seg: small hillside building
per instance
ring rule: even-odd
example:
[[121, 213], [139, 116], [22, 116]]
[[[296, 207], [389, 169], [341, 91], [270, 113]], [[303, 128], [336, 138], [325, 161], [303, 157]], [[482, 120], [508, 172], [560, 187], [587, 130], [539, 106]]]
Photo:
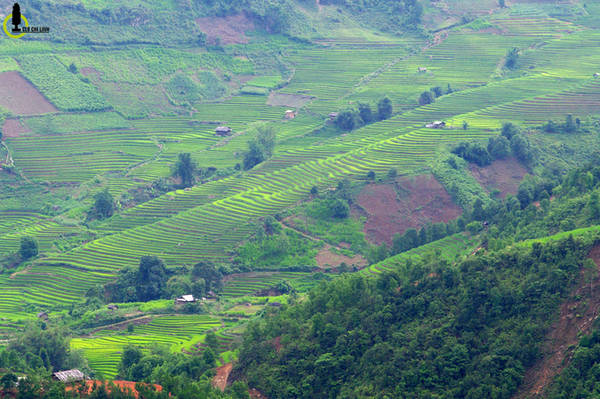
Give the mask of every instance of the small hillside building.
[[292, 110], [286, 110], [285, 115], [285, 119], [294, 119], [296, 115], [296, 113]]
[[215, 129], [215, 134], [219, 136], [226, 136], [231, 135], [232, 131], [233, 130], [229, 127], [225, 126], [220, 126]]
[[421, 73], [425, 73], [427, 72], [427, 68], [425, 67], [418, 67], [418, 72]]
[[53, 378], [64, 383], [83, 381], [85, 380], [85, 375], [80, 370], [76, 369], [62, 371], [53, 373]]
[[44, 321], [48, 321], [49, 317], [47, 313], [45, 312], [40, 312], [37, 314], [37, 318]]
[[445, 127], [446, 125], [447, 124], [443, 121], [437, 121], [430, 123], [426, 124], [427, 129], [428, 128], [431, 128], [440, 129]]
[[328, 116], [330, 120], [330, 121], [334, 121], [338, 116], [339, 114], [337, 112], [333, 112], [328, 115]]
[[175, 303], [178, 304], [193, 303], [197, 301], [197, 299], [192, 295], [184, 295], [179, 297], [178, 296], [175, 300]]
[[596, 78], [600, 77], [600, 73], [594, 73], [593, 77], [594, 76]]

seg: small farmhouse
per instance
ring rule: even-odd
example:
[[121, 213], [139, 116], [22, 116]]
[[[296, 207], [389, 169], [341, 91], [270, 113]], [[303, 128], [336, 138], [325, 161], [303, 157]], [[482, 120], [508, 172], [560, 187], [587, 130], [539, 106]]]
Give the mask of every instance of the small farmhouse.
[[294, 119], [296, 115], [296, 113], [292, 110], [286, 110], [285, 115], [285, 119]]
[[419, 73], [423, 73], [427, 72], [427, 68], [425, 67], [418, 67], [418, 71]]
[[184, 295], [179, 297], [178, 296], [175, 300], [175, 303], [178, 304], [193, 303], [197, 301], [197, 299], [192, 295]]
[[335, 120], [338, 116], [338, 113], [337, 112], [333, 112], [328, 115], [328, 116], [331, 121]]
[[114, 304], [110, 304], [106, 307], [110, 310], [114, 310], [112, 311], [118, 310], [118, 306]]
[[596, 78], [600, 77], [600, 73], [594, 73], [593, 77], [594, 76]]
[[37, 318], [40, 319], [44, 321], [48, 321], [49, 317], [47, 313], [45, 312], [40, 312], [37, 314]]
[[53, 378], [57, 380], [65, 383], [85, 380], [85, 375], [80, 370], [76, 369], [71, 369], [73, 370], [69, 370], [57, 372], [53, 373]]
[[219, 136], [227, 136], [231, 134], [232, 130], [230, 127], [222, 126], [220, 126], [215, 129], [215, 134]]
[[437, 121], [430, 123], [426, 124], [427, 129], [428, 128], [431, 128], [440, 129], [445, 127], [446, 125], [447, 124], [443, 121]]

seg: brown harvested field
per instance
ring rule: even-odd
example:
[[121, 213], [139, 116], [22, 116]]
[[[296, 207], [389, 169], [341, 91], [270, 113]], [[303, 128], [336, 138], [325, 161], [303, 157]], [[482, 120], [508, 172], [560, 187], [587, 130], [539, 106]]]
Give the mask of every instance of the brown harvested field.
[[304, 95], [295, 94], [291, 94], [277, 93], [273, 92], [268, 96], [267, 104], [271, 106], [286, 106], [290, 107], [299, 108], [303, 106], [315, 98], [315, 97]]
[[248, 17], [243, 14], [238, 14], [225, 17], [208, 17], [196, 19], [196, 22], [202, 32], [206, 33], [208, 42], [212, 44], [216, 43], [216, 39], [218, 38], [221, 44], [239, 44], [248, 43], [249, 39], [245, 36], [245, 32], [250, 31], [255, 29], [253, 22]]
[[33, 115], [54, 112], [58, 111], [37, 89], [21, 76], [20, 72], [12, 71], [0, 73], [0, 106], [8, 110], [17, 115]]
[[367, 239], [373, 243], [380, 244], [384, 242], [390, 245], [394, 234], [403, 232], [409, 228], [419, 228], [429, 223], [446, 222], [456, 218], [462, 214], [462, 209], [455, 204], [451, 197], [440, 183], [432, 175], [422, 175], [414, 177], [400, 177], [392, 184], [369, 184], [359, 193], [357, 201], [367, 218], [364, 229]]
[[481, 167], [471, 164], [470, 169], [473, 176], [480, 184], [488, 190], [498, 189], [502, 198], [506, 197], [507, 194], [517, 194], [519, 184], [528, 171], [525, 167], [513, 157], [502, 160], [496, 160], [490, 165], [485, 167]]
[[10, 119], [6, 119], [4, 124], [2, 128], [2, 136], [6, 138], [12, 138], [19, 137], [25, 133], [32, 132], [29, 128], [25, 126], [17, 119], [12, 118]]
[[358, 254], [353, 257], [346, 256], [342, 254], [335, 253], [332, 248], [330, 244], [325, 244], [321, 250], [317, 253], [316, 260], [318, 265], [320, 269], [335, 268], [344, 263], [350, 267], [354, 265], [360, 268], [364, 267], [368, 264], [365, 258]]

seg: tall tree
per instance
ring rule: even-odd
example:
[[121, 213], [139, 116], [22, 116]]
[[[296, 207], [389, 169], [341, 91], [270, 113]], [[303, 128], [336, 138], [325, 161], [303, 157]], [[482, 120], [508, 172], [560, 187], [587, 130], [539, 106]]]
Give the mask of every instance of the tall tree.
[[21, 259], [26, 260], [32, 258], [38, 254], [38, 243], [34, 238], [30, 237], [22, 237], [20, 243], [20, 248], [19, 252]]
[[387, 97], [385, 97], [378, 102], [378, 119], [381, 120], [389, 119], [392, 116], [393, 112], [393, 106], [391, 100]]
[[194, 179], [194, 172], [196, 171], [197, 167], [195, 163], [192, 159], [190, 153], [178, 153], [178, 159], [175, 165], [174, 176], [181, 178], [181, 184], [185, 187], [189, 187], [193, 185]]
[[373, 122], [374, 118], [372, 110], [370, 105], [368, 104], [363, 103], [359, 103], [359, 115], [361, 119], [365, 124], [369, 124]]

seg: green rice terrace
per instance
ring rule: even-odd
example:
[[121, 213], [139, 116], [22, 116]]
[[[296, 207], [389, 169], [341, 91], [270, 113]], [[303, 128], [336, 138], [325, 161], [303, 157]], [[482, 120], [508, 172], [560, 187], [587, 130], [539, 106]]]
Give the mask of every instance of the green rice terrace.
[[[390, 29], [397, 23], [377, 13], [357, 14], [342, 1], [280, 1], [291, 7], [283, 23], [275, 24], [258, 5], [245, 13], [235, 7], [219, 13], [202, 2], [192, 2], [184, 13], [176, 1], [135, 0], [119, 37], [108, 24], [117, 15], [112, 2], [84, 0], [73, 7], [31, 0], [20, 5], [30, 20], [51, 26], [51, 34], [0, 39], [0, 338], [9, 340], [32, 323], [68, 323], [76, 332], [69, 345], [80, 351], [95, 376], [117, 378], [123, 350], [130, 345], [199, 357], [211, 345], [221, 366], [239, 357], [238, 345], [247, 322], [306, 299], [310, 292], [339, 274], [354, 273], [373, 278], [421, 259], [437, 258], [456, 263], [489, 245], [470, 218], [476, 197], [484, 204], [517, 194], [522, 179], [551, 167], [569, 169], [587, 161], [600, 142], [596, 129], [600, 118], [600, 7], [592, 2], [513, 0], [500, 7], [497, 1], [422, 0], [422, 21], [413, 29]], [[460, 142], [488, 143], [508, 121], [521, 131], [538, 150], [535, 163], [514, 149], [508, 159], [481, 166], [450, 153]], [[140, 260], [147, 256], [161, 260], [161, 292], [142, 293], [122, 288], [126, 281], [142, 281]], [[543, 126], [550, 121], [560, 124], [568, 118], [578, 121], [577, 141], [562, 132], [548, 133]], [[177, 304], [175, 298], [193, 293], [197, 302]], [[54, 11], [76, 21], [71, 27]], [[13, 3], [0, 2], [7, 16]], [[174, 26], [171, 33], [157, 27], [166, 23]], [[178, 23], [180, 12], [194, 17]], [[497, 241], [498, 248], [513, 243]], [[27, 242], [36, 250], [27, 254]]]

